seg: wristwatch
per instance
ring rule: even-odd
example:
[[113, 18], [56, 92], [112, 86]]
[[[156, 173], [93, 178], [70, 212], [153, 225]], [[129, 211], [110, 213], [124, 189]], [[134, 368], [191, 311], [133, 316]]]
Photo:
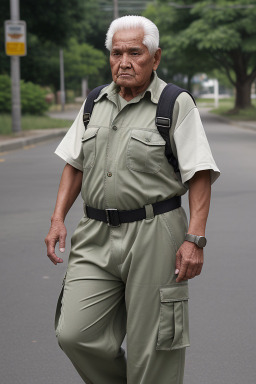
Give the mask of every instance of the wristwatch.
[[187, 233], [185, 237], [185, 241], [188, 241], [194, 243], [200, 248], [204, 248], [206, 245], [207, 241], [205, 237], [204, 236], [200, 236], [189, 234]]

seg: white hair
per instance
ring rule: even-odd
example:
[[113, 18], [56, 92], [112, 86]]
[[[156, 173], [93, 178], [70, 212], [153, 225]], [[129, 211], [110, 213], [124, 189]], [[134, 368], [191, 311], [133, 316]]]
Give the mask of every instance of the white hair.
[[142, 16], [124, 16], [114, 20], [112, 23], [111, 23], [106, 35], [105, 47], [111, 52], [112, 46], [112, 40], [115, 33], [120, 30], [131, 29], [135, 29], [140, 28], [144, 30], [144, 35], [143, 44], [147, 47], [150, 54], [153, 55], [158, 48], [159, 44], [159, 32], [157, 26], [153, 22], [146, 18]]

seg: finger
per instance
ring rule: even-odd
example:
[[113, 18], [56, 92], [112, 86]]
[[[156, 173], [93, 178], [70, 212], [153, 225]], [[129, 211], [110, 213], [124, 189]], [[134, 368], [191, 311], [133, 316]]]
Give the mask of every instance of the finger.
[[47, 248], [47, 255], [50, 259], [56, 266], [57, 263], [61, 263], [64, 261], [56, 255], [55, 250], [55, 244], [57, 243], [52, 244], [48, 243]]
[[63, 259], [60, 258], [55, 254], [51, 255], [48, 255], [48, 256], [52, 262], [56, 265], [59, 263], [63, 263]]
[[60, 252], [63, 252], [61, 253], [65, 252], [65, 243], [66, 235], [60, 235], [59, 240], [59, 248]]
[[192, 262], [188, 265], [188, 267], [186, 272], [186, 276], [184, 276], [188, 279], [191, 279], [195, 277], [196, 275], [198, 265]]
[[176, 254], [176, 260], [175, 269], [176, 267], [175, 271], [175, 274], [179, 274], [180, 269], [181, 265], [181, 253], [178, 251]]
[[196, 272], [196, 276], [200, 275], [202, 270], [203, 264], [199, 264], [201, 265], [198, 265]]
[[182, 264], [177, 278], [176, 281], [176, 282], [180, 282], [181, 281], [185, 278], [187, 278], [186, 275], [187, 267], [187, 263], [183, 263], [185, 264]]

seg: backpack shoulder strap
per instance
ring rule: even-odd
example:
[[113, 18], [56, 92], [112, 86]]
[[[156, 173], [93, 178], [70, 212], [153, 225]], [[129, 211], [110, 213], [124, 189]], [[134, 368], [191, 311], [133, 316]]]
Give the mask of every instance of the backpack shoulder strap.
[[106, 85], [101, 85], [95, 88], [88, 94], [84, 107], [83, 118], [83, 122], [86, 130], [88, 124], [90, 120], [91, 115], [94, 107], [94, 102], [97, 98], [99, 95], [102, 89], [108, 85], [109, 84], [104, 84]]
[[174, 155], [172, 151], [169, 132], [172, 125], [173, 110], [175, 102], [180, 93], [185, 92], [189, 94], [192, 98], [195, 104], [193, 96], [185, 89], [179, 87], [171, 83], [166, 85], [161, 94], [158, 102], [156, 114], [156, 118], [155, 122], [158, 130], [160, 134], [166, 142], [165, 149], [165, 154], [167, 158], [169, 163], [173, 166], [175, 172], [179, 172], [178, 166], [178, 162]]

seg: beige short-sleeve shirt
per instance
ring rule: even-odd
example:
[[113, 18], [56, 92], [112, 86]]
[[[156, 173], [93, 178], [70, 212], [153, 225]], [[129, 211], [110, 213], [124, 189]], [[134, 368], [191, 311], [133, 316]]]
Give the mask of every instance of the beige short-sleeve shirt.
[[96, 101], [90, 121], [85, 132], [82, 118], [83, 114], [83, 105], [70, 129], [57, 148], [55, 153], [68, 163], [83, 172], [82, 196], [86, 204], [98, 208], [134, 209], [153, 202], [160, 201], [178, 195], [183, 195], [187, 190], [188, 182], [197, 171], [209, 169], [211, 173], [211, 182], [215, 181], [220, 173], [212, 155], [198, 111], [191, 97], [186, 93], [181, 93], [176, 100], [173, 113], [173, 120], [170, 135], [173, 151], [179, 161], [180, 176], [176, 175], [172, 167], [168, 162], [164, 153], [165, 142], [159, 133], [155, 125], [156, 107], [162, 91], [166, 84], [154, 73], [152, 81], [147, 90], [142, 94], [127, 102], [119, 97], [119, 89], [113, 82], [102, 90]]

